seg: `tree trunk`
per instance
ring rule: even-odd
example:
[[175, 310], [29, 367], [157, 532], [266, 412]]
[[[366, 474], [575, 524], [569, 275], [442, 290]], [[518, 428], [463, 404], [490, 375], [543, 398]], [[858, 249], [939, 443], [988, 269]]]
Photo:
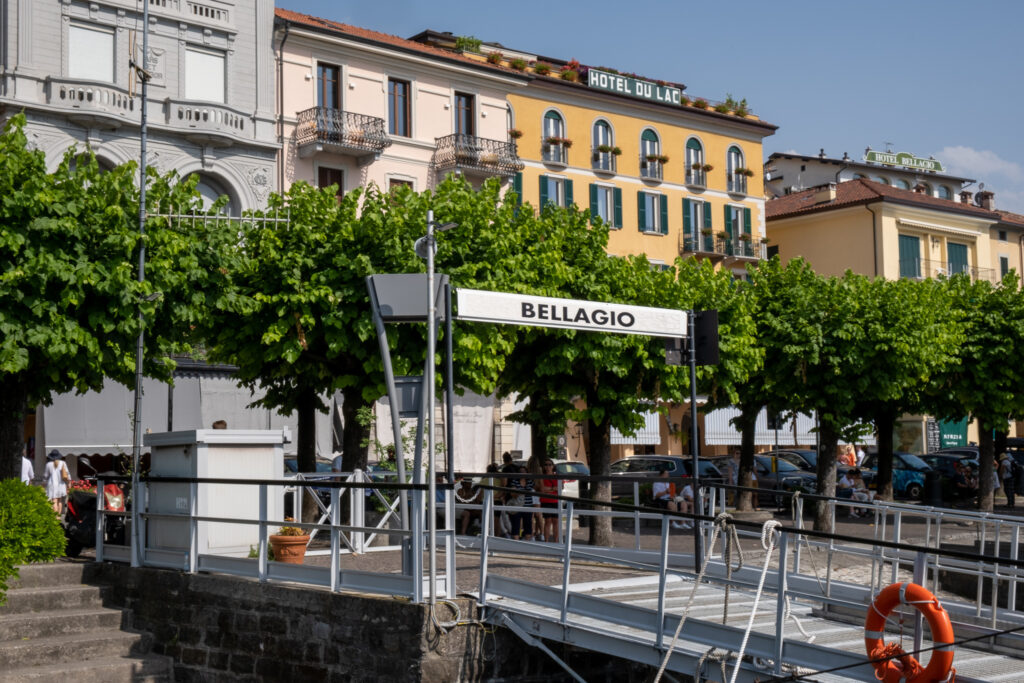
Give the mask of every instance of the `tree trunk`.
[[28, 411], [28, 392], [21, 383], [8, 377], [0, 385], [0, 479], [20, 478], [22, 451], [24, 447], [24, 430], [25, 418]]
[[[607, 420], [602, 423], [597, 424], [588, 419], [587, 425], [590, 448], [589, 455], [589, 465], [591, 474], [607, 477], [610, 473], [610, 445], [609, 426]], [[589, 528], [589, 541], [590, 545], [613, 546], [611, 516], [591, 517]], [[590, 489], [591, 498], [595, 500], [611, 501], [611, 482], [607, 481], [591, 482]], [[595, 506], [594, 510], [608, 510], [609, 508], [602, 506]]]
[[893, 501], [893, 437], [895, 418], [891, 413], [882, 411], [877, 414], [874, 422], [876, 431], [877, 459], [876, 497], [880, 500]]
[[530, 424], [530, 434], [531, 454], [536, 462], [541, 458], [548, 457], [547, 448], [547, 437], [540, 424]]
[[[754, 467], [754, 444], [756, 433], [756, 420], [762, 406], [743, 406], [740, 418], [741, 442], [741, 453], [739, 470], [736, 484], [741, 487], [751, 487], [751, 477]], [[748, 490], [737, 493], [737, 511], [750, 511], [755, 507], [754, 492]]]
[[[817, 465], [817, 494], [834, 498], [836, 489], [836, 472], [837, 460], [836, 449], [839, 436], [837, 431], [826, 422], [822, 421], [820, 425], [820, 438], [821, 450], [818, 454]], [[827, 501], [818, 501], [815, 511], [814, 529], [818, 531], [833, 531], [830, 523], [829, 506]]]
[[994, 468], [994, 444], [993, 431], [991, 426], [979, 420], [979, 458], [980, 462], [979, 473], [979, 510], [993, 512], [994, 502], [993, 472]]
[[368, 440], [370, 428], [360, 424], [357, 418], [358, 411], [366, 406], [360, 387], [349, 387], [343, 390], [343, 399], [342, 412], [344, 423], [342, 438], [342, 470], [346, 472], [352, 472], [357, 469], [365, 470], [368, 460]]
[[317, 398], [315, 392], [310, 389], [304, 389], [298, 398], [297, 406], [298, 419], [297, 467], [299, 472], [316, 472], [316, 420]]

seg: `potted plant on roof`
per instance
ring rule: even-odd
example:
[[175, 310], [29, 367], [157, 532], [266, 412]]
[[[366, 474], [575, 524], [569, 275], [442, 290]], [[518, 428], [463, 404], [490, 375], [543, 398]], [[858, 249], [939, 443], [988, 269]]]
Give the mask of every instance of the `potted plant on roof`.
[[[290, 526], [282, 526], [277, 533], [269, 536], [269, 542], [273, 551], [275, 561], [302, 565], [310, 537], [306, 531], [298, 527]], [[285, 521], [295, 521], [291, 518], [285, 518]]]
[[527, 66], [527, 62], [524, 58], [517, 57], [510, 60], [509, 65], [512, 68], [519, 71], [524, 71]]
[[543, 62], [537, 62], [534, 66], [534, 72], [539, 75], [548, 75], [551, 71], [551, 65], [547, 63]]
[[501, 52], [496, 51], [492, 51], [487, 54], [487, 62], [491, 64], [497, 65], [501, 63], [503, 56]]

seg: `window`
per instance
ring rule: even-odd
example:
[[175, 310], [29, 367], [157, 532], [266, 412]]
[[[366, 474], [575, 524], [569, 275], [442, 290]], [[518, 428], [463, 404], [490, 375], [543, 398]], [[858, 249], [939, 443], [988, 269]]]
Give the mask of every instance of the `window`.
[[640, 167], [642, 177], [658, 179], [662, 179], [662, 164], [660, 160], [660, 141], [657, 133], [653, 130], [648, 128], [643, 131], [641, 137], [641, 144]]
[[71, 25], [68, 30], [68, 60], [67, 73], [69, 78], [89, 80], [114, 83], [114, 34], [110, 31]]
[[317, 106], [322, 108], [341, 109], [340, 67], [331, 64], [317, 63]]
[[393, 193], [400, 188], [408, 188], [413, 191], [414, 185], [412, 181], [407, 179], [390, 178], [388, 182], [388, 188], [389, 192]]
[[1000, 274], [1000, 278], [1004, 277], [1008, 274], [1009, 270], [1009, 258], [1006, 256], [999, 256]]
[[610, 227], [617, 228], [622, 228], [622, 198], [621, 189], [604, 185], [590, 184], [590, 209], [592, 218], [599, 218]]
[[187, 99], [222, 103], [226, 102], [225, 91], [225, 75], [226, 63], [225, 54], [191, 48], [187, 48], [185, 58], [185, 95]]
[[1006, 230], [999, 230], [998, 233], [998, 241], [1000, 241], [1004, 242], [1008, 241], [1008, 235]]
[[208, 176], [200, 174], [196, 189], [201, 197], [203, 208], [205, 210], [209, 210], [213, 203], [223, 196], [227, 197], [228, 201], [224, 204], [220, 210], [220, 214], [230, 216], [237, 215], [237, 206], [229, 194], [218, 180]]
[[410, 92], [411, 88], [409, 82], [389, 78], [388, 94], [389, 134], [406, 137], [411, 137]]
[[954, 196], [950, 187], [944, 185], [940, 185], [937, 189], [937, 194], [938, 198], [943, 199], [951, 200]]
[[547, 204], [553, 204], [562, 207], [570, 207], [573, 203], [573, 185], [572, 181], [565, 178], [542, 175], [540, 177], [540, 205], [543, 209]]
[[638, 191], [638, 230], [646, 233], [668, 234], [667, 196], [644, 191]]
[[859, 179], [869, 179], [864, 175], [860, 173], [855, 173], [853, 177], [854, 180]]
[[751, 257], [755, 254], [752, 244], [752, 217], [750, 209], [743, 206], [725, 205], [725, 231], [727, 235], [726, 254]]
[[968, 250], [967, 245], [950, 242], [947, 245], [947, 258], [950, 275], [969, 273]]
[[899, 235], [899, 274], [901, 278], [920, 278], [921, 274], [920, 253], [920, 241], [918, 237], [910, 235]]
[[474, 118], [474, 99], [473, 95], [455, 92], [455, 134], [471, 136], [475, 135]]
[[336, 196], [339, 203], [344, 193], [344, 188], [343, 171], [340, 169], [321, 166], [317, 168], [317, 188], [325, 188], [333, 185], [337, 185]]
[[706, 185], [706, 174], [703, 167], [704, 163], [704, 152], [700, 141], [695, 138], [689, 138], [686, 144], [686, 182], [690, 184], [703, 186]]
[[747, 179], [745, 172], [743, 153], [738, 146], [731, 146], [727, 153], [727, 191], [735, 193], [747, 194]]
[[910, 185], [907, 181], [903, 179], [898, 178], [894, 180], [894, 186], [897, 188], [906, 190], [910, 190]]
[[886, 185], [890, 184], [889, 183], [888, 179], [882, 176], [875, 175], [870, 178], [872, 181]]
[[561, 115], [555, 111], [547, 111], [544, 116], [542, 126], [543, 131], [542, 148], [542, 158], [543, 162], [567, 164], [567, 148], [563, 141], [565, 140], [565, 124]]
[[684, 249], [691, 251], [702, 251], [711, 253], [715, 252], [714, 245], [714, 236], [711, 232], [712, 227], [711, 204], [707, 202], [691, 199], [683, 198], [683, 217]]
[[597, 170], [612, 171], [616, 171], [615, 156], [612, 152], [613, 146], [613, 141], [611, 127], [607, 121], [600, 120], [594, 123], [592, 134], [593, 160], [592, 167]]

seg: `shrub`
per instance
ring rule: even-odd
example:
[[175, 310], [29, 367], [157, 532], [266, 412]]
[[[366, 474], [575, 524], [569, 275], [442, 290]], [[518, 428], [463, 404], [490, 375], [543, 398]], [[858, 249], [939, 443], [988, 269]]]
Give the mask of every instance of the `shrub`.
[[482, 41], [472, 36], [457, 36], [455, 42], [455, 49], [467, 52], [480, 52]]
[[6, 601], [5, 593], [8, 588], [7, 579], [18, 577], [17, 565], [35, 562], [50, 562], [64, 552], [65, 538], [59, 522], [42, 488], [26, 485], [16, 479], [0, 480], [0, 604]]
[[702, 98], [698, 98], [693, 102], [693, 106], [700, 109], [707, 109], [709, 105], [707, 101]]
[[525, 59], [517, 57], [510, 60], [509, 64], [511, 68], [520, 71], [524, 71], [527, 65], [527, 63]]
[[493, 51], [487, 54], [487, 62], [491, 63], [496, 65], [501, 63], [502, 59], [502, 52]]
[[540, 75], [545, 75], [549, 74], [552, 68], [550, 64], [543, 62], [539, 62], [534, 65], [534, 72]]
[[714, 108], [715, 111], [719, 113], [727, 113], [731, 110], [727, 103], [718, 103]]
[[566, 80], [572, 82], [577, 82], [579, 78], [579, 74], [577, 71], [565, 68], [561, 71], [560, 76], [563, 80]]

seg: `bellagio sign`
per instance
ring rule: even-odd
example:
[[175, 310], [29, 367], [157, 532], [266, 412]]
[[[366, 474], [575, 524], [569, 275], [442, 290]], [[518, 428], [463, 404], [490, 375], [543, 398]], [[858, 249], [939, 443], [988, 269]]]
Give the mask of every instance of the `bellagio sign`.
[[464, 289], [456, 289], [458, 308], [456, 318], [468, 321], [572, 329], [623, 334], [678, 338], [687, 336], [687, 311], [537, 296]]

